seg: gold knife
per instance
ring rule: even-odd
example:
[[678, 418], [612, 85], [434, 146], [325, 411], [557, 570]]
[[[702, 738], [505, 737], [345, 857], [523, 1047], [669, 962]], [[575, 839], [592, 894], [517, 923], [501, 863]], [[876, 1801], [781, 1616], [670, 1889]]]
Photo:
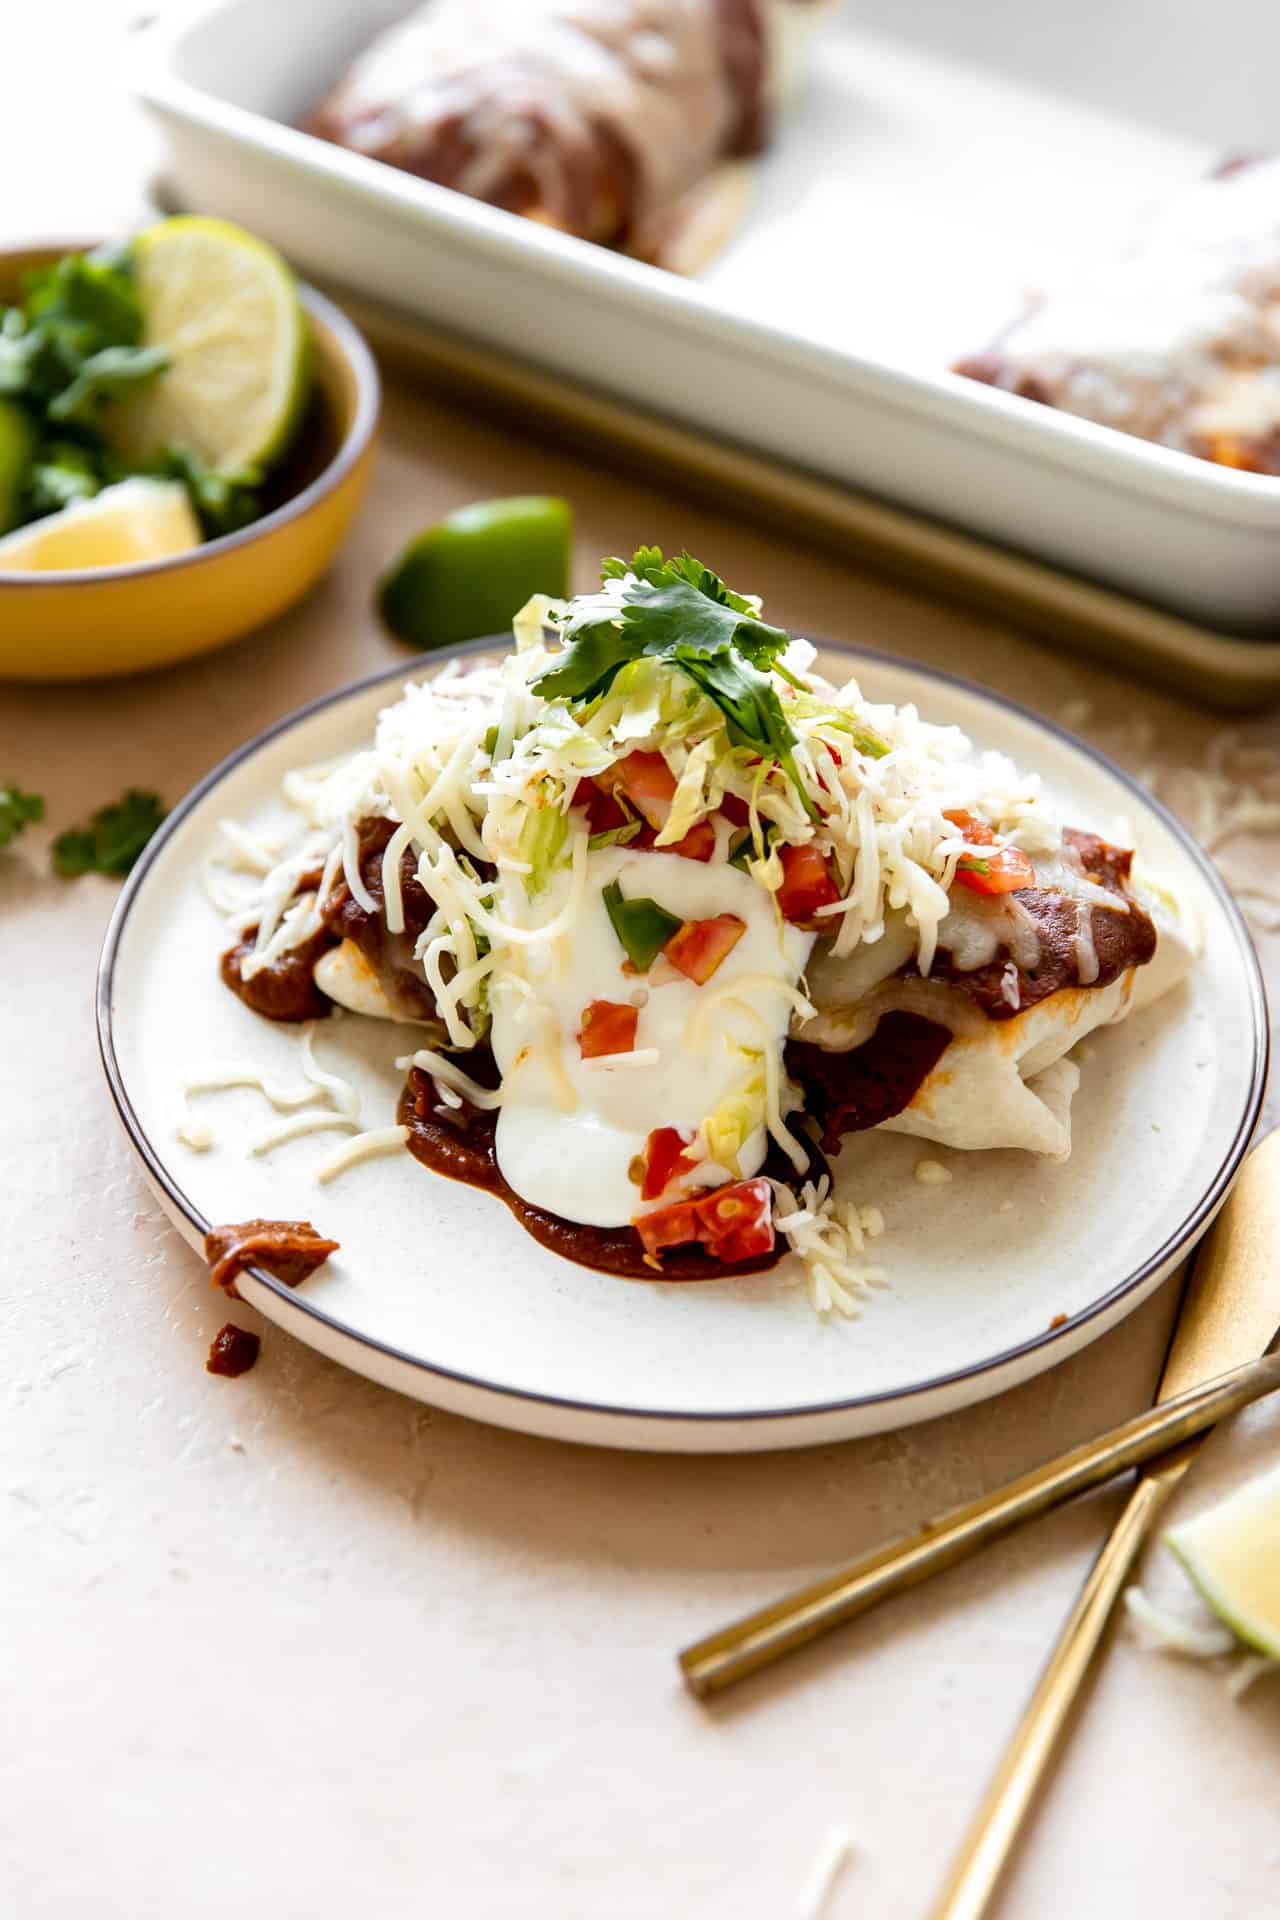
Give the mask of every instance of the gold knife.
[[[1207, 1435], [1203, 1433], [1147, 1466], [1086, 1580], [954, 1864], [929, 1920], [978, 1920], [984, 1915], [1068, 1720], [1075, 1697], [1144, 1540], [1168, 1497], [1193, 1462]], [[1280, 1325], [1280, 1133], [1277, 1129], [1250, 1156], [1193, 1271], [1159, 1387], [1158, 1402], [1164, 1402], [1265, 1351]]]

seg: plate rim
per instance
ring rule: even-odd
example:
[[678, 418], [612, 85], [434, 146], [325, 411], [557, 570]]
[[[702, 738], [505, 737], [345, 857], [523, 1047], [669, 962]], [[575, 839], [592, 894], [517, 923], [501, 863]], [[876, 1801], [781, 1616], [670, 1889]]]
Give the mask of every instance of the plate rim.
[[[1172, 811], [1115, 761], [1056, 721], [991, 688], [934, 665], [859, 644], [818, 638], [813, 645], [879, 666], [906, 670], [990, 704], [1049, 733], [1120, 782], [1144, 808], [1158, 818], [1196, 866], [1231, 928], [1248, 983], [1253, 1049], [1247, 1097], [1229, 1147], [1196, 1204], [1151, 1254], [1100, 1297], [1060, 1325], [978, 1361], [900, 1388], [778, 1408], [696, 1410], [603, 1403], [509, 1384], [433, 1362], [362, 1331], [314, 1304], [261, 1268], [249, 1268], [250, 1277], [287, 1310], [416, 1373], [471, 1391], [570, 1415], [726, 1430], [745, 1425], [809, 1422], [915, 1402], [1001, 1374], [1036, 1355], [1046, 1371], [1045, 1350], [1062, 1343], [1064, 1360], [1106, 1329], [1078, 1336], [1133, 1295], [1136, 1308], [1154, 1274], [1170, 1269], [1212, 1219], [1252, 1142], [1265, 1092], [1270, 1056], [1270, 1023], [1261, 966], [1241, 910], [1212, 860]], [[333, 707], [392, 681], [406, 682], [452, 659], [510, 647], [509, 635], [488, 635], [445, 646], [370, 673], [294, 708], [222, 758], [174, 805], [129, 875], [107, 925], [97, 971], [95, 1013], [101, 1063], [118, 1119], [153, 1184], [171, 1207], [202, 1239], [212, 1226], [185, 1193], [150, 1140], [129, 1096], [115, 1048], [112, 1005], [117, 960], [126, 924], [157, 857], [209, 794], [230, 774], [292, 728]]]

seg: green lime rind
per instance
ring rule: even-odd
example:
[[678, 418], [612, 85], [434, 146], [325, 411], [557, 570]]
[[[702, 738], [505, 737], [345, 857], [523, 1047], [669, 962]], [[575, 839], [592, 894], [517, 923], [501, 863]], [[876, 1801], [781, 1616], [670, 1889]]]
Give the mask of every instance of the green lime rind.
[[130, 245], [132, 269], [143, 312], [145, 345], [160, 347], [170, 356], [168, 369], [142, 392], [112, 408], [101, 424], [115, 450], [134, 460], [152, 459], [169, 447], [179, 447], [221, 473], [262, 472], [288, 452], [306, 411], [314, 374], [310, 328], [293, 273], [275, 247], [230, 222], [205, 216], [178, 216], [142, 230]]
[[522, 496], [472, 503], [415, 536], [381, 580], [377, 595], [381, 617], [394, 636], [421, 650], [432, 650], [468, 639], [507, 632], [516, 614], [535, 593], [562, 599], [568, 595], [573, 533], [573, 513], [566, 500], [550, 496]]
[[0, 536], [16, 527], [23, 517], [23, 494], [36, 446], [36, 430], [26, 411], [14, 402], [0, 397]]
[[1272, 1659], [1280, 1659], [1280, 1473], [1276, 1471], [1250, 1482], [1231, 1496], [1191, 1520], [1166, 1532], [1165, 1540], [1210, 1608], [1245, 1645]]

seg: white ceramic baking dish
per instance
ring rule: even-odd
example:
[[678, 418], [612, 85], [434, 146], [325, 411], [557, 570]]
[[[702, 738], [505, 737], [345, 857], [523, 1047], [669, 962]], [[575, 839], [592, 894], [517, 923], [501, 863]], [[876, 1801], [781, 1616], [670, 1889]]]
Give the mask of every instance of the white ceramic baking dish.
[[[160, 19], [136, 43], [133, 84], [167, 131], [173, 183], [186, 203], [238, 219], [270, 237], [304, 267], [500, 348], [1217, 625], [1261, 633], [1280, 628], [1280, 481], [1202, 463], [959, 379], [945, 370], [949, 359], [986, 341], [1017, 308], [1022, 289], [1080, 255], [1118, 246], [1149, 203], [1203, 172], [1226, 144], [1247, 142], [1262, 116], [1248, 78], [1280, 51], [1279, 21], [1249, 0], [1227, 0], [1214, 11], [1216, 39], [1189, 3], [1115, 10], [1110, 0], [1084, 0], [1072, 11], [1068, 99], [1025, 78], [1062, 37], [1060, 13], [981, 0], [965, 9], [967, 65], [957, 52], [952, 14], [936, 0], [912, 12], [910, 45], [868, 31], [878, 0], [825, 25], [804, 85], [759, 173], [752, 211], [724, 255], [695, 284], [560, 235], [314, 139], [292, 126], [361, 44], [405, 7], [400, 0], [207, 0], [193, 11]], [[1118, 100], [1138, 113], [1163, 114], [1173, 133], [1114, 114]], [[1239, 61], [1240, 27], [1248, 28], [1251, 60]]]

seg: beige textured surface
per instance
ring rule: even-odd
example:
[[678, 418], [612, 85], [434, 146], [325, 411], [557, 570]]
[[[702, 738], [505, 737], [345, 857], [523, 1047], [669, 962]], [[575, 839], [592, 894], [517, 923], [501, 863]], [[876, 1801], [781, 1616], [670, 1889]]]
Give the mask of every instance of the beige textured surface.
[[[49, 821], [0, 862], [0, 1240], [6, 1325], [0, 1623], [7, 1734], [0, 1816], [0, 1903], [23, 1920], [65, 1920], [92, 1911], [144, 1920], [414, 1915], [774, 1920], [791, 1915], [827, 1830], [847, 1825], [858, 1852], [828, 1909], [839, 1920], [900, 1920], [921, 1912], [1111, 1513], [1113, 1493], [1058, 1514], [710, 1712], [681, 1696], [670, 1656], [691, 1635], [1121, 1417], [1150, 1398], [1172, 1305], [1169, 1290], [1078, 1360], [994, 1404], [903, 1434], [793, 1456], [687, 1461], [609, 1455], [523, 1439], [431, 1412], [341, 1372], [269, 1328], [259, 1368], [238, 1383], [209, 1378], [201, 1363], [222, 1311], [197, 1264], [150, 1204], [101, 1085], [92, 1030], [93, 964], [116, 889], [94, 878], [68, 888], [47, 874], [47, 838], [133, 781], [176, 797], [228, 750], [296, 703], [398, 656], [369, 619], [369, 580], [408, 532], [443, 509], [486, 493], [554, 488], [579, 508], [579, 581], [596, 555], [643, 538], [690, 545], [734, 580], [764, 589], [774, 618], [963, 670], [1052, 714], [1079, 697], [1148, 764], [1198, 765], [1207, 723], [1190, 709], [651, 492], [418, 401], [396, 410], [372, 499], [336, 575], [276, 629], [195, 667], [130, 684], [59, 691], [0, 689], [0, 770], [49, 795]], [[1215, 1673], [1144, 1655], [1121, 1633], [1000, 1911], [1011, 1920], [1159, 1913], [1171, 1920], [1250, 1920], [1276, 1910], [1280, 1863], [1274, 1784], [1280, 1681], [1231, 1705]], [[1261, 1408], [1213, 1444], [1180, 1509], [1280, 1449], [1280, 1408]], [[76, 225], [70, 178], [21, 224]], [[83, 11], [58, 0], [37, 26], [48, 59]], [[130, 207], [129, 173], [92, 184], [93, 214]], [[1278, 719], [1257, 718], [1248, 735], [1280, 745]], [[1132, 734], [1139, 715], [1157, 728], [1149, 751]]]

